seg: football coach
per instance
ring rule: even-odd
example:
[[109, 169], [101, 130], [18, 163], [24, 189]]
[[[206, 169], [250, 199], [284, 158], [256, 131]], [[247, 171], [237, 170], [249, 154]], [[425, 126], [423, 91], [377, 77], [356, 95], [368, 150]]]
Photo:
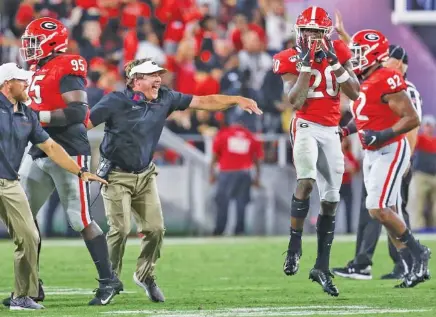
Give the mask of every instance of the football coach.
[[126, 81], [126, 89], [122, 92], [112, 92], [102, 98], [91, 110], [88, 129], [105, 122], [105, 133], [100, 149], [101, 159], [97, 174], [108, 179], [109, 184], [101, 189], [109, 228], [107, 238], [110, 257], [114, 269], [120, 276], [127, 237], [131, 229], [130, 219], [132, 211], [139, 232], [143, 235], [139, 257], [133, 278], [136, 284], [143, 288], [150, 300], [157, 302], [164, 302], [164, 295], [156, 284], [153, 273], [156, 262], [159, 257], [165, 229], [156, 181], [157, 170], [152, 160], [153, 155], [167, 118], [173, 111], [192, 109], [212, 111], [225, 110], [236, 104], [247, 112], [260, 115], [262, 111], [258, 108], [255, 101], [239, 96], [214, 95], [200, 96], [186, 95], [161, 86], [161, 75], [167, 71], [148, 58], [129, 62], [125, 67]]
[[16, 246], [14, 257], [15, 287], [10, 303], [10, 310], [31, 310], [45, 308], [32, 299], [37, 297], [39, 284], [38, 279], [37, 251], [39, 240], [39, 236], [29, 204], [25, 193], [19, 182], [18, 170], [29, 142], [36, 145], [50, 157], [53, 161], [66, 170], [77, 175], [84, 181], [93, 180], [105, 181], [81, 168], [65, 151], [62, 147], [51, 139], [41, 126], [35, 113], [23, 103], [29, 99], [26, 91], [31, 74], [14, 63], [7, 63], [0, 66], [0, 218], [5, 225]]

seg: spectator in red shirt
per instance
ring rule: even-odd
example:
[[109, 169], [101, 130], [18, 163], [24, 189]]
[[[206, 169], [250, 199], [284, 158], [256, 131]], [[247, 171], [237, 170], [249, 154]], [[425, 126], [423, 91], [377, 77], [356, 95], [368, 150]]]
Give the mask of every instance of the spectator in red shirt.
[[253, 31], [258, 34], [259, 38], [264, 44], [266, 39], [265, 31], [258, 24], [248, 23], [248, 19], [243, 13], [239, 13], [234, 17], [235, 27], [230, 36], [232, 42], [234, 47], [238, 51], [243, 48], [242, 35], [249, 31]]
[[346, 223], [347, 233], [352, 233], [352, 218], [353, 202], [352, 179], [355, 174], [359, 171], [359, 162], [354, 156], [351, 150], [351, 144], [349, 138], [344, 138], [342, 142], [342, 150], [344, 154], [344, 159], [345, 171], [343, 175], [342, 184], [340, 190], [340, 198], [344, 201], [345, 207]]
[[[246, 208], [250, 200], [250, 193], [251, 185], [259, 186], [260, 170], [260, 161], [263, 156], [263, 152], [261, 144], [256, 138], [254, 134], [237, 121], [228, 127], [218, 132], [213, 144], [213, 157], [210, 169], [210, 182], [215, 184], [216, 178], [214, 170], [217, 162], [219, 166], [219, 172], [217, 180], [217, 191], [215, 199], [217, 207], [217, 215], [214, 235], [222, 235], [226, 227], [228, 215], [228, 205], [233, 198], [236, 202], [237, 217], [236, 226], [234, 231], [235, 235], [240, 235], [245, 233], [245, 214]], [[254, 166], [256, 171], [252, 180], [251, 171]]]

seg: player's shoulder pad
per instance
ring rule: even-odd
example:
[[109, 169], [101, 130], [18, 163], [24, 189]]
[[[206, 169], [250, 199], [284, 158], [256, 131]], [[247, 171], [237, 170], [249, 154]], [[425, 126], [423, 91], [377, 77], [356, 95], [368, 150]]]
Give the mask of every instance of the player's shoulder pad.
[[297, 68], [297, 64], [299, 60], [299, 58], [297, 50], [293, 48], [292, 48], [285, 50], [278, 53], [273, 56], [273, 70], [275, 74], [279, 74], [282, 75], [288, 73], [294, 74], [298, 74]]
[[378, 78], [383, 79], [395, 76], [395, 75], [399, 75], [397, 76], [401, 77], [402, 81], [404, 81], [403, 74], [402, 76], [401, 72], [395, 69], [384, 67], [382, 67], [378, 69], [375, 74]]
[[390, 92], [388, 93], [393, 93], [402, 91], [407, 89], [407, 85], [401, 72], [395, 69], [388, 68], [384, 67], [381, 67], [374, 73], [375, 77], [375, 82], [378, 88]]
[[352, 58], [352, 53], [350, 49], [347, 44], [343, 41], [339, 39], [333, 41], [333, 46], [334, 48], [339, 61], [342, 65]]
[[79, 55], [66, 54], [62, 54], [55, 57], [55, 64], [58, 69], [59, 77], [67, 76], [68, 75], [72, 75], [82, 77], [86, 79], [88, 66], [86, 61], [83, 57]]

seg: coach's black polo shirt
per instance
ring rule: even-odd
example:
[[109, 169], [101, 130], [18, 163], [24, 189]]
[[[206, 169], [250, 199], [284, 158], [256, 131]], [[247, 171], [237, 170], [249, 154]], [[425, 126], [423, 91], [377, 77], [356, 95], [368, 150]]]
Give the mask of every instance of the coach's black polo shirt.
[[148, 102], [143, 94], [127, 89], [123, 92], [112, 92], [104, 97], [91, 109], [90, 118], [91, 122], [95, 126], [105, 122], [105, 133], [104, 138], [100, 147], [100, 152], [103, 157], [108, 159], [114, 164], [120, 168], [127, 171], [140, 171], [146, 168], [150, 164], [157, 144], [162, 132], [167, 117], [174, 111], [187, 109], [192, 99], [192, 95], [187, 95], [165, 88], [160, 88], [157, 99]]
[[33, 144], [39, 144], [48, 140], [49, 136], [43, 129], [40, 124], [35, 113], [29, 108], [22, 103], [18, 103], [18, 111], [14, 113], [14, 106], [0, 91], [0, 179], [5, 179], [14, 180], [18, 179], [18, 172], [24, 153], [29, 141]]

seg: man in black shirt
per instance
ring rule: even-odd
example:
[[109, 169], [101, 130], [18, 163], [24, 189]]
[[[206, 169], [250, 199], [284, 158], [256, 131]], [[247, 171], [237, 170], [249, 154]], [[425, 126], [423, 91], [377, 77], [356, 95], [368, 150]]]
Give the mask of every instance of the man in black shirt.
[[131, 211], [133, 212], [137, 223], [138, 231], [143, 234], [141, 249], [133, 279], [137, 285], [144, 289], [149, 298], [155, 302], [164, 302], [164, 296], [155, 282], [153, 275], [155, 264], [159, 256], [165, 230], [156, 182], [157, 171], [152, 158], [163, 129], [167, 117], [174, 111], [190, 109], [213, 111], [224, 110], [233, 105], [237, 105], [249, 113], [262, 114], [255, 101], [238, 96], [215, 95], [201, 96], [186, 95], [161, 86], [161, 75], [165, 70], [149, 59], [131, 61], [125, 68], [127, 87], [124, 92], [113, 92], [107, 95], [91, 109], [89, 128], [105, 122], [105, 134], [100, 149], [102, 159], [97, 174], [108, 178], [109, 184], [101, 189], [106, 213], [110, 227], [107, 237], [111, 262], [116, 273], [120, 274], [126, 241], [130, 230]]

